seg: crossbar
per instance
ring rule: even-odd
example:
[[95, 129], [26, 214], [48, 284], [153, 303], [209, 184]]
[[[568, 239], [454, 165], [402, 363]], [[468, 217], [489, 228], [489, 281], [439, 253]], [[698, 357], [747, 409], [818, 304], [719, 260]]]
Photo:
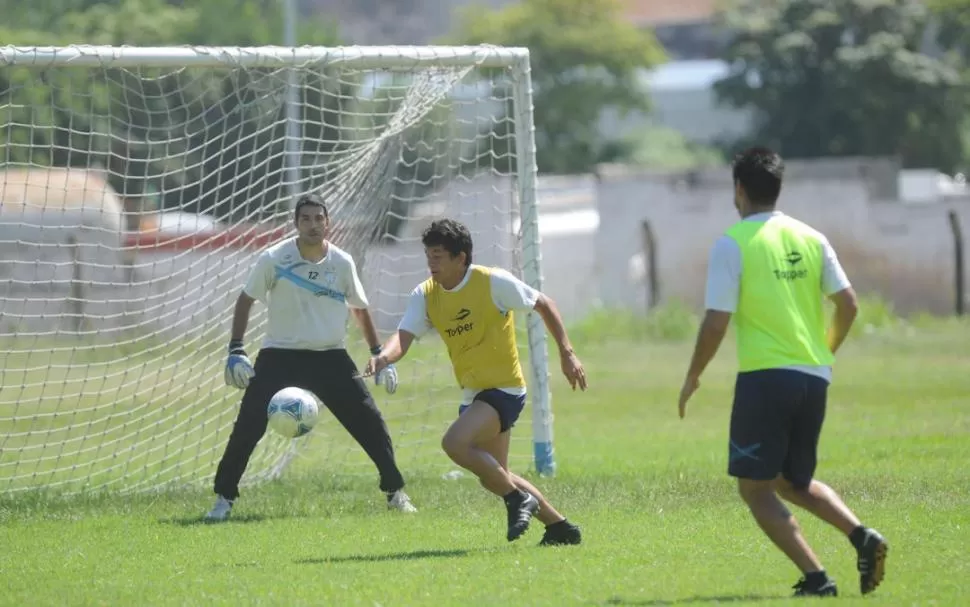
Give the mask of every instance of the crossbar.
[[295, 67], [309, 63], [338, 66], [353, 69], [408, 69], [418, 67], [458, 67], [471, 65], [496, 68], [517, 66], [530, 55], [526, 48], [487, 45], [473, 46], [350, 46], [332, 47], [312, 46], [290, 47], [271, 46], [251, 47], [180, 46], [164, 47], [108, 46], [78, 45], [59, 47], [27, 47], [7, 45], [0, 47], [0, 65], [41, 67], [64, 66], [93, 67]]

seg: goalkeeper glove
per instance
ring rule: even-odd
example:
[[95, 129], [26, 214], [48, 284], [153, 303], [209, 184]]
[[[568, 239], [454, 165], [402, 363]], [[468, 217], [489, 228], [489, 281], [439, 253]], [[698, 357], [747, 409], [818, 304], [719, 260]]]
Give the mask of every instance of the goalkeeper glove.
[[224, 378], [226, 385], [233, 386], [239, 389], [246, 389], [255, 374], [253, 366], [245, 351], [241, 340], [232, 340], [229, 345], [229, 354], [224, 373]]
[[[395, 368], [391, 363], [375, 375], [375, 385], [379, 385], [383, 384], [388, 394], [394, 394], [398, 386], [398, 376]], [[382, 347], [379, 345], [371, 348], [371, 354], [376, 357], [380, 354]]]

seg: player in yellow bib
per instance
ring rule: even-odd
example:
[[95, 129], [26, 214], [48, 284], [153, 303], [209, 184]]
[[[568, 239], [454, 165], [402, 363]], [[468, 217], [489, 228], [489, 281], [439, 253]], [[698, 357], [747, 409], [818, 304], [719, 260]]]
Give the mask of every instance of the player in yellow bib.
[[444, 435], [442, 442], [443, 451], [457, 464], [475, 474], [485, 488], [505, 500], [508, 518], [507, 540], [513, 541], [525, 533], [534, 514], [547, 526], [540, 545], [580, 544], [580, 529], [565, 519], [530, 482], [508, 470], [510, 433], [526, 402], [526, 383], [519, 361], [515, 332], [514, 313], [534, 310], [540, 314], [558, 346], [563, 372], [573, 388], [587, 389], [586, 377], [582, 366], [572, 349], [560, 316], [553, 301], [504, 270], [472, 264], [472, 238], [467, 228], [456, 220], [442, 219], [432, 223], [422, 235], [431, 277], [416, 287], [411, 295], [397, 332], [389, 338], [378, 355], [371, 359], [365, 373], [374, 374], [403, 358], [414, 340], [434, 329], [439, 333], [447, 349], [457, 381], [463, 392], [459, 415]]
[[[680, 397], [679, 414], [684, 418], [688, 400], [699, 385], [699, 377], [717, 351], [733, 316], [735, 323], [739, 364], [730, 428], [728, 473], [738, 479], [739, 491], [761, 528], [804, 574], [795, 587], [797, 596], [837, 596], [837, 588], [803, 537], [797, 523], [778, 496], [805, 509], [845, 533], [856, 550], [861, 592], [866, 595], [882, 582], [888, 545], [877, 531], [864, 526], [831, 487], [813, 478], [835, 352], [845, 339], [857, 313], [856, 296], [828, 240], [808, 225], [775, 210], [785, 167], [779, 155], [765, 148], [753, 148], [741, 154], [734, 163], [735, 205], [742, 218], [714, 244], [709, 263], [706, 298], [706, 313]], [[826, 296], [836, 305], [832, 326], [827, 331], [823, 303]]]

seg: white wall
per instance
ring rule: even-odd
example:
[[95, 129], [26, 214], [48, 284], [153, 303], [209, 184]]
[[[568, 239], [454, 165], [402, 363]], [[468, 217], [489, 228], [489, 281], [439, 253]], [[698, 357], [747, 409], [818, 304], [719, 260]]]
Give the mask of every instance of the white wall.
[[[858, 290], [876, 293], [892, 301], [900, 312], [926, 311], [949, 314], [954, 308], [954, 266], [953, 245], [946, 217], [951, 207], [961, 213], [964, 234], [970, 234], [970, 204], [960, 203], [908, 206], [873, 196], [882, 186], [872, 181], [872, 172], [862, 171], [854, 178], [849, 171], [828, 180], [808, 170], [801, 175], [796, 167], [784, 187], [779, 209], [810, 223], [829, 237]], [[596, 193], [601, 222], [596, 245], [600, 295], [605, 305], [645, 309], [646, 285], [629, 280], [628, 271], [630, 257], [642, 251], [641, 223], [650, 220], [658, 244], [657, 257], [662, 301], [679, 300], [698, 308], [702, 305], [708, 250], [717, 236], [738, 219], [728, 170], [702, 174], [694, 188], [668, 175], [625, 173], [604, 176]]]
[[[649, 219], [657, 238], [661, 301], [682, 300], [697, 308], [701, 306], [708, 251], [715, 238], [736, 219], [727, 169], [701, 173], [691, 188], [681, 176], [606, 171], [597, 184], [588, 177], [543, 180], [540, 221], [543, 290], [555, 299], [567, 320], [576, 320], [598, 304], [644, 310], [647, 297], [644, 282], [630, 279], [630, 259], [642, 251], [641, 224]], [[160, 332], [167, 337], [211, 329], [217, 336], [227, 332], [232, 304], [251, 266], [256, 250], [139, 251], [135, 257], [120, 258], [112, 249], [95, 244], [74, 248], [42, 246], [20, 241], [0, 261], [0, 334], [73, 330], [77, 305], [70, 298], [75, 271], [79, 270], [84, 330], [112, 331], [119, 340], [129, 333]], [[961, 215], [964, 234], [970, 239], [970, 201], [910, 206], [881, 201], [871, 174], [853, 176], [849, 169], [828, 180], [796, 166], [785, 186], [780, 208], [816, 226], [830, 237], [858, 290], [886, 296], [901, 312], [928, 311], [945, 314], [953, 311], [953, 246], [946, 213], [955, 208]], [[475, 240], [474, 261], [520, 271], [527, 258], [519, 242], [515, 200], [510, 180], [485, 176], [455, 183], [432, 200], [415, 208], [399, 240], [370, 248], [363, 261], [362, 274], [379, 328], [385, 333], [396, 327], [410, 290], [428, 276], [419, 234], [433, 217], [450, 216], [468, 224]], [[71, 260], [79, 253], [79, 267]]]
[[[505, 178], [481, 176], [474, 179], [455, 182], [428, 202], [414, 207], [402, 230], [399, 240], [374, 247], [367, 254], [363, 272], [377, 323], [382, 331], [394, 329], [403, 311], [407, 296], [416, 285], [428, 277], [420, 234], [433, 218], [446, 216], [465, 223], [471, 231], [474, 243], [473, 259], [475, 263], [505, 267], [520, 275], [525, 264], [536, 255], [518, 239], [519, 225], [512, 182]], [[595, 210], [595, 183], [587, 177], [543, 180], [547, 185], [540, 188], [540, 226], [543, 290], [557, 301], [565, 318], [575, 318], [584, 314], [596, 299], [595, 240], [598, 216]]]

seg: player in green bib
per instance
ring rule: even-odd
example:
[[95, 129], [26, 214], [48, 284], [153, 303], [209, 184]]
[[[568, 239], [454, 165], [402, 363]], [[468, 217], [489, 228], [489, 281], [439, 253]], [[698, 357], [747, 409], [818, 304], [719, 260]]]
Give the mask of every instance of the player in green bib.
[[[706, 313], [679, 399], [679, 415], [684, 418], [689, 398], [698, 388], [701, 374], [717, 352], [732, 318], [735, 324], [739, 364], [730, 424], [728, 473], [738, 479], [740, 493], [763, 532], [797, 565], [804, 577], [795, 585], [795, 596], [837, 596], [837, 588], [802, 535], [796, 520], [779, 497], [799, 506], [845, 533], [856, 550], [861, 592], [867, 595], [883, 581], [888, 544], [878, 532], [863, 525], [832, 488], [814, 478], [818, 447], [835, 353], [846, 337], [857, 313], [857, 298], [827, 238], [809, 226], [774, 209], [781, 191], [784, 167], [781, 157], [767, 148], [753, 148], [738, 155], [733, 166], [736, 207], [742, 218], [715, 242], [710, 255], [706, 291]], [[827, 329], [823, 306], [826, 296], [836, 305], [831, 326]]]

